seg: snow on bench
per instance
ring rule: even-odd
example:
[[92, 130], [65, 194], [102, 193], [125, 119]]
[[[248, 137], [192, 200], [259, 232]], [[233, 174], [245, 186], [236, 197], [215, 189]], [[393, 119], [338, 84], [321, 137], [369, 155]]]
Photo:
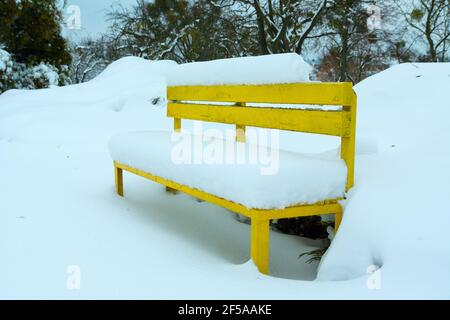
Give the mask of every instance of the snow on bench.
[[283, 83], [310, 82], [309, 76], [312, 67], [304, 61], [300, 55], [293, 53], [283, 53], [285, 54], [266, 55], [251, 57], [246, 57], [223, 59], [201, 62], [195, 62], [176, 65], [168, 71], [166, 77], [168, 86], [193, 85], [214, 85], [237, 84], [260, 84]]
[[[286, 83], [296, 77], [303, 78], [301, 74], [290, 77], [272, 68], [278, 64], [289, 74], [285, 67], [291, 63], [301, 65], [305, 62], [298, 56], [286, 55], [272, 64], [270, 57], [262, 57], [192, 64], [184, 67], [187, 71], [179, 82], [174, 82], [173, 77], [167, 90], [167, 116], [174, 118], [174, 131], [181, 133], [172, 137], [167, 133], [148, 132], [132, 133], [115, 136], [110, 143], [110, 151], [114, 161], [116, 192], [123, 197], [123, 170], [133, 173], [164, 185], [170, 190], [177, 190], [251, 218], [251, 256], [260, 272], [267, 274], [269, 270], [269, 227], [271, 219], [289, 218], [325, 214], [336, 214], [335, 229], [339, 227], [342, 217], [342, 207], [338, 202], [353, 185], [354, 178], [356, 99], [351, 83], [312, 83], [308, 82]], [[235, 126], [235, 142], [230, 149], [252, 148], [252, 144], [245, 146], [247, 136], [246, 127], [257, 127], [337, 136], [341, 138], [341, 160], [333, 160], [281, 151], [275, 153], [273, 148], [267, 151], [279, 155], [278, 168], [273, 175], [265, 175], [250, 165], [235, 164], [193, 165], [178, 159], [176, 149], [184, 144], [173, 142], [188, 137], [203, 148], [203, 138], [192, 137], [181, 131], [182, 119], [223, 123]], [[251, 104], [273, 104], [340, 106], [338, 110], [305, 109], [249, 106]], [[252, 84], [252, 72], [258, 73], [257, 68], [270, 68], [274, 84]], [[237, 75], [243, 78], [245, 84], [236, 83]], [[191, 83], [184, 83], [188, 74], [192, 75]], [[264, 81], [271, 81], [266, 74]], [[193, 149], [194, 159], [198, 153]], [[219, 138], [212, 143], [221, 143]], [[200, 77], [205, 77], [203, 85]], [[218, 81], [226, 83], [217, 85]]]
[[[344, 161], [340, 159], [328, 159], [318, 156], [297, 154], [268, 147], [260, 151], [256, 145], [242, 144], [243, 148], [239, 149], [239, 142], [212, 137], [208, 139], [188, 133], [151, 132], [142, 132], [122, 133], [112, 138], [109, 145], [111, 157], [119, 163], [151, 173], [155, 175], [217, 196], [243, 205], [248, 208], [269, 209], [280, 209], [300, 204], [312, 204], [329, 199], [343, 198], [345, 192], [347, 169]], [[212, 147], [222, 151], [223, 156], [212, 160], [204, 159], [203, 154], [193, 154]], [[260, 159], [251, 163], [248, 156], [251, 152], [257, 156], [262, 152], [267, 155], [266, 163], [262, 164]], [[227, 162], [225, 151], [231, 149], [235, 156]], [[244, 156], [240, 164], [237, 159], [238, 152], [242, 152]], [[177, 149], [185, 152], [187, 156], [176, 154]], [[181, 144], [185, 142], [189, 150]]]

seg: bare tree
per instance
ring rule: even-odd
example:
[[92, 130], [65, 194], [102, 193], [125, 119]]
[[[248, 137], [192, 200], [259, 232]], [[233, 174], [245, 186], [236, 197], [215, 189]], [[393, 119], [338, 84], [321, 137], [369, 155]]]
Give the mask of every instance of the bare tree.
[[328, 0], [315, 1], [311, 0], [237, 0], [231, 1], [235, 6], [234, 11], [239, 6], [240, 14], [248, 17], [249, 23], [253, 23], [256, 30], [259, 47], [262, 54], [266, 54], [290, 52], [302, 53], [306, 40], [312, 38], [316, 38], [323, 35], [315, 34], [314, 32], [321, 21], [323, 14], [326, 11]]
[[388, 0], [381, 1], [365, 0], [329, 0], [329, 5], [322, 28], [328, 30], [330, 35], [325, 39], [321, 40], [320, 46], [325, 49], [318, 68], [318, 78], [322, 80], [335, 81], [351, 81], [356, 83], [371, 75], [388, 67], [395, 58], [404, 59], [412, 57], [410, 47], [402, 44], [406, 28], [398, 23], [398, 11], [394, 1]]
[[228, 5], [210, 0], [189, 1], [185, 0], [173, 0], [169, 1], [161, 0], [152, 1], [138, 0], [133, 8], [115, 7], [110, 14], [111, 25], [109, 34], [112, 42], [121, 51], [122, 55], [129, 54], [150, 59], [170, 59], [180, 62], [186, 62], [208, 60], [255, 53], [253, 42], [250, 39], [251, 29], [246, 24], [245, 17], [235, 13]]
[[356, 81], [350, 78], [349, 67], [349, 60], [351, 55], [351, 51], [354, 45], [359, 42], [366, 39], [368, 36], [367, 20], [369, 16], [367, 10], [365, 0], [333, 0], [332, 4], [327, 13], [327, 27], [335, 34], [329, 37], [334, 45], [332, 46], [338, 49], [339, 59], [339, 81]]
[[428, 50], [429, 60], [433, 62], [444, 61], [448, 59], [447, 53], [450, 46], [450, 4], [448, 0], [415, 0], [407, 3], [399, 2], [398, 4], [403, 13], [403, 14], [408, 25], [421, 35], [427, 44]]
[[71, 47], [72, 61], [69, 72], [70, 73], [71, 83], [82, 83], [90, 80], [99, 74], [108, 65], [109, 61], [105, 55], [108, 49], [107, 48], [108, 45], [105, 41], [103, 37], [96, 40], [87, 39], [83, 40], [78, 44], [72, 44]]

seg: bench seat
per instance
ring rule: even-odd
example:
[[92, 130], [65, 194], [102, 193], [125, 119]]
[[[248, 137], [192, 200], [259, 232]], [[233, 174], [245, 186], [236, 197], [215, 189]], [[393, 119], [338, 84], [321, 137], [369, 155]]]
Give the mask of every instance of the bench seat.
[[[305, 155], [279, 150], [279, 156], [268, 157], [274, 149], [263, 150], [266, 155], [264, 164], [260, 163], [254, 164], [236, 164], [236, 156], [232, 164], [210, 164], [214, 159], [210, 158], [200, 157], [201, 164], [195, 164], [194, 145], [194, 139], [200, 139], [203, 152], [210, 150], [213, 142], [217, 146], [225, 146], [225, 141], [219, 138], [211, 140], [206, 140], [188, 133], [175, 133], [156, 131], [120, 133], [111, 139], [109, 143], [110, 154], [114, 161], [122, 164], [190, 187], [242, 205], [250, 209], [281, 209], [292, 206], [306, 204], [314, 204], [318, 202], [342, 198], [345, 194], [347, 175], [347, 167], [343, 159], [325, 157], [321, 155]], [[181, 141], [191, 141], [191, 155], [186, 157], [191, 163], [179, 163], [180, 160]], [[247, 155], [252, 145], [240, 143], [229, 140], [226, 146], [232, 146], [237, 156], [237, 146], [244, 149]], [[216, 159], [226, 161], [224, 150], [224, 155]], [[175, 159], [171, 154], [175, 152]]]

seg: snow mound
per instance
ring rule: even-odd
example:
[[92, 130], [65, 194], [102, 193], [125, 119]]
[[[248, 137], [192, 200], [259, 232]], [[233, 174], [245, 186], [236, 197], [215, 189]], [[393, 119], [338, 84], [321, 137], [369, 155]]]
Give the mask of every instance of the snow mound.
[[[318, 280], [344, 280], [367, 276], [381, 276], [380, 290], [367, 290], [363, 296], [376, 297], [449, 297], [450, 271], [450, 243], [445, 240], [450, 222], [450, 205], [448, 201], [450, 174], [449, 166], [450, 160], [450, 101], [447, 96], [450, 86], [450, 63], [419, 63], [398, 65], [365, 80], [355, 87], [358, 97], [358, 108], [357, 135], [362, 135], [379, 146], [378, 152], [364, 153], [357, 157], [355, 173], [356, 181], [349, 198], [346, 202], [343, 223], [320, 266]], [[371, 271], [380, 266], [378, 275]]]
[[260, 84], [283, 83], [308, 82], [312, 67], [304, 61], [300, 55], [293, 53], [284, 53], [286, 54], [263, 55], [263, 56], [220, 59], [211, 61], [180, 64], [168, 60], [162, 61], [158, 61], [144, 64], [141, 58], [133, 57], [127, 57], [114, 62], [105, 69], [94, 81], [103, 81], [108, 78], [113, 79], [120, 77], [134, 83], [139, 82], [140, 78], [135, 76], [137, 74], [144, 74], [142, 69], [145, 65], [145, 71], [147, 75], [153, 77], [158, 76], [165, 79], [167, 85], [214, 85], [237, 84]]

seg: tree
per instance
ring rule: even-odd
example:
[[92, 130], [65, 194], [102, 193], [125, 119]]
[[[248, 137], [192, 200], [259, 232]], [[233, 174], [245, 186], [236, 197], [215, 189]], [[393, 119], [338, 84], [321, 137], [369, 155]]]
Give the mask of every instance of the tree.
[[[349, 50], [346, 64], [347, 68], [346, 75], [348, 79], [355, 83], [357, 83], [368, 77], [389, 67], [388, 62], [390, 58], [386, 53], [383, 47], [376, 45], [372, 45], [363, 41], [352, 45], [351, 50]], [[317, 78], [321, 81], [340, 81], [341, 77], [340, 68], [341, 56], [339, 47], [330, 47], [325, 53], [317, 67]]]
[[111, 31], [110, 39], [118, 49], [121, 56], [130, 54], [151, 59], [170, 59], [180, 62], [202, 61], [246, 54], [252, 47], [249, 34], [241, 31], [242, 22], [239, 17], [232, 14], [227, 9], [209, 0], [201, 0], [193, 2], [185, 0], [157, 0], [153, 2], [138, 0], [135, 6], [131, 9], [122, 7], [116, 8], [110, 13]]
[[369, 16], [368, 11], [367, 13], [366, 1], [362, 0], [334, 0], [327, 12], [327, 25], [330, 29], [332, 33], [331, 40], [335, 43], [333, 47], [338, 48], [339, 52], [339, 81], [345, 81], [352, 80], [349, 76], [349, 59], [352, 46], [368, 36], [369, 33], [367, 25], [367, 20]]
[[107, 65], [112, 61], [107, 58], [108, 47], [108, 43], [104, 41], [104, 37], [95, 40], [89, 39], [82, 40], [79, 44], [72, 44], [71, 47], [72, 62], [70, 68], [70, 73], [71, 83], [80, 83], [88, 81], [92, 79], [105, 69]]
[[61, 28], [60, 26], [62, 15], [57, 5], [57, 0], [23, 0], [19, 1], [11, 0], [6, 0], [1, 2], [0, 7], [1, 16], [0, 25], [0, 41], [8, 52], [14, 55], [15, 59], [18, 63], [24, 63], [29, 66], [40, 64], [42, 62], [51, 64], [55, 66], [70, 65], [71, 58], [66, 41], [61, 35]]
[[261, 54], [266, 54], [290, 52], [294, 52], [301, 54], [307, 39], [323, 36], [319, 34], [314, 34], [315, 29], [321, 22], [323, 14], [326, 10], [329, 0], [314, 1], [310, 0], [269, 0], [265, 1], [257, 0], [224, 1], [232, 4], [236, 2], [233, 9], [238, 14], [242, 16], [246, 16], [250, 23], [253, 23], [256, 30], [256, 35], [259, 48]]
[[228, 7], [220, 6], [209, 0], [198, 0], [189, 9], [192, 15], [193, 27], [188, 31], [186, 36], [180, 39], [186, 50], [183, 56], [188, 57], [187, 61], [201, 61], [247, 55], [254, 55], [257, 51], [257, 47], [252, 36], [251, 30], [245, 26], [245, 18], [236, 14]]
[[402, 40], [396, 40], [389, 42], [388, 53], [389, 51], [389, 56], [397, 63], [402, 63], [416, 61], [418, 60], [419, 55], [416, 50], [412, 47], [413, 43], [407, 46], [407, 45], [406, 41]]
[[403, 3], [399, 5], [404, 15], [407, 24], [423, 37], [428, 47], [428, 51], [429, 61], [435, 62], [448, 60], [447, 52], [448, 52], [450, 45], [450, 5], [448, 0], [414, 0], [407, 5]]
[[18, 8], [15, 0], [3, 0], [0, 4], [0, 45], [6, 49], [7, 43], [11, 43], [15, 37], [13, 30], [14, 21], [17, 19], [18, 13]]
[[117, 48], [126, 54], [131, 54], [137, 56], [150, 58], [152, 59], [157, 57], [163, 45], [170, 42], [178, 36], [182, 29], [185, 24], [184, 16], [186, 16], [187, 1], [171, 1], [157, 0], [153, 3], [142, 0], [138, 0], [135, 6], [129, 9], [121, 6], [114, 9], [109, 15], [109, 19], [112, 23], [110, 27], [111, 35], [111, 41], [115, 43]]

